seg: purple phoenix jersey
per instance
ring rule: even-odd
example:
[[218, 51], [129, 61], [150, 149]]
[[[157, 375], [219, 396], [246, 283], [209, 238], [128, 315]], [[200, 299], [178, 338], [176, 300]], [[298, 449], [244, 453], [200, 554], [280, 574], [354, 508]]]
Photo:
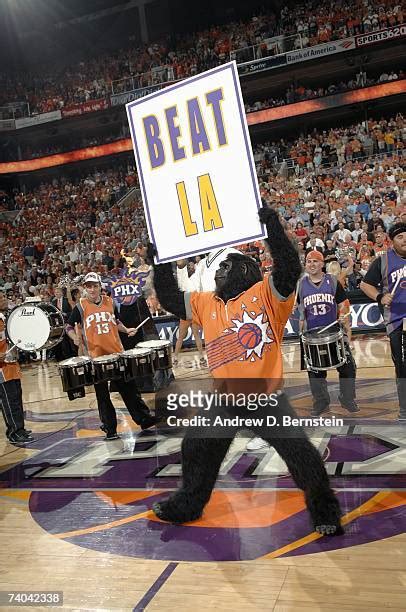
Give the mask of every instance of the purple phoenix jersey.
[[381, 256], [381, 264], [382, 284], [385, 292], [391, 292], [397, 283], [397, 287], [394, 293], [393, 300], [390, 308], [384, 308], [384, 318], [387, 329], [387, 333], [389, 334], [401, 325], [403, 320], [406, 316], [406, 277], [398, 282], [398, 278], [403, 276], [406, 264], [406, 260], [399, 256], [394, 249], [389, 249], [386, 255]]
[[335, 298], [337, 283], [337, 279], [333, 276], [329, 274], [325, 274], [319, 286], [313, 283], [307, 275], [302, 278], [299, 285], [298, 293], [300, 300], [299, 310], [301, 319], [304, 320], [304, 331], [310, 330], [319, 327], [324, 327], [337, 320], [337, 304]]

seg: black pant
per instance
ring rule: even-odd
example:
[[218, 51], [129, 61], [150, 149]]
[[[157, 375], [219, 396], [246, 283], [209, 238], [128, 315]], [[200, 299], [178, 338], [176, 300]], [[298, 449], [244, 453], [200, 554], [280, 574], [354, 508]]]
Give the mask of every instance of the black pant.
[[[167, 500], [158, 504], [157, 513], [159, 517], [172, 522], [179, 523], [195, 520], [200, 517], [204, 507], [209, 500], [224, 458], [240, 426], [216, 429], [210, 426], [206, 427], [187, 427], [182, 444], [182, 468], [183, 482], [181, 488]], [[251, 426], [252, 431], [270, 444], [285, 462], [296, 485], [305, 492], [306, 502], [315, 524], [329, 524], [332, 520], [337, 521], [340, 513], [338, 503], [330, 487], [329, 479], [319, 452], [311, 443], [301, 427], [259, 426]], [[285, 416], [297, 417], [286, 396], [281, 394], [278, 401], [278, 408], [257, 410], [252, 416], [260, 419], [268, 414], [275, 415], [281, 425]], [[239, 407], [223, 411], [223, 416], [250, 416], [245, 408]], [[208, 416], [202, 410], [199, 415]], [[211, 423], [215, 422], [211, 411]]]
[[57, 362], [64, 360], [77, 355], [77, 349], [74, 344], [65, 332], [62, 341], [55, 346], [53, 350], [56, 358]]
[[[148, 407], [143, 400], [140, 394], [138, 387], [134, 381], [125, 382], [120, 380], [114, 382], [115, 387], [120, 394], [131, 417], [138, 425], [142, 425], [150, 415]], [[110, 397], [109, 387], [107, 382], [103, 383], [94, 384], [96, 395], [100, 419], [104, 427], [105, 431], [111, 433], [116, 432], [117, 424], [116, 412]]]
[[406, 333], [403, 333], [403, 328], [401, 324], [399, 327], [392, 331], [392, 332], [389, 336], [392, 358], [395, 368], [397, 389], [399, 401], [400, 411], [401, 416], [406, 418]]
[[[349, 346], [346, 342], [345, 349], [347, 359], [345, 364], [337, 368], [339, 375], [340, 401], [344, 406], [351, 407], [355, 400], [356, 396], [355, 386], [356, 370], [356, 365]], [[316, 371], [308, 370], [308, 374], [313, 400], [313, 407], [314, 411], [323, 411], [330, 405], [330, 397], [327, 386], [327, 371]]]
[[21, 381], [16, 379], [0, 383], [0, 402], [2, 411], [6, 426], [6, 436], [10, 438], [10, 435], [18, 432], [24, 428], [24, 416]]

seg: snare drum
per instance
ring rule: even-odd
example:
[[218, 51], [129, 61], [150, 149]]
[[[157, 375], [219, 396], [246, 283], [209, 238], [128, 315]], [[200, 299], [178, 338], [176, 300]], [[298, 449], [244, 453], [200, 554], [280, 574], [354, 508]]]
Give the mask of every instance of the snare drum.
[[12, 309], [7, 319], [6, 326], [6, 330], [9, 341], [18, 348], [25, 351], [36, 351], [44, 349], [50, 349], [57, 345], [63, 338], [65, 325], [63, 315], [56, 307], [48, 303], [32, 302], [22, 304]]
[[164, 370], [168, 369], [172, 367], [172, 346], [170, 341], [166, 340], [152, 340], [150, 341], [145, 341], [137, 344], [136, 348], [148, 349], [152, 351], [153, 355], [154, 370]]
[[124, 378], [126, 382], [137, 378], [143, 378], [154, 375], [153, 350], [146, 348], [137, 348], [130, 349], [120, 354], [120, 359], [124, 367]]
[[60, 362], [58, 365], [59, 373], [61, 377], [63, 389], [66, 392], [88, 385], [93, 385], [92, 361], [89, 357], [83, 356], [73, 357]]
[[112, 354], [110, 355], [105, 355], [97, 357], [92, 360], [94, 377], [94, 384], [123, 379], [124, 373], [124, 367], [120, 359], [120, 354]]
[[325, 371], [338, 368], [346, 363], [346, 356], [343, 329], [337, 324], [322, 333], [318, 333], [322, 328], [320, 327], [304, 332], [301, 337], [303, 345], [305, 363], [307, 368], [316, 371]]

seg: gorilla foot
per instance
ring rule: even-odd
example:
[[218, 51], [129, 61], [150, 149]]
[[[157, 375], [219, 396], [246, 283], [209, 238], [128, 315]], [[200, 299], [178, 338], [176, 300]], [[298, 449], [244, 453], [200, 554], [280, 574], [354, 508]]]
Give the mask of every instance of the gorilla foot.
[[335, 536], [344, 534], [344, 530], [341, 524], [341, 510], [338, 500], [332, 491], [320, 490], [316, 490], [306, 493], [306, 501], [308, 509], [310, 513], [315, 531], [322, 535], [329, 536]]
[[197, 520], [201, 517], [203, 510], [202, 508], [194, 507], [186, 497], [180, 494], [176, 494], [168, 499], [161, 502], [154, 503], [152, 507], [154, 513], [161, 520], [175, 524], [181, 524]]

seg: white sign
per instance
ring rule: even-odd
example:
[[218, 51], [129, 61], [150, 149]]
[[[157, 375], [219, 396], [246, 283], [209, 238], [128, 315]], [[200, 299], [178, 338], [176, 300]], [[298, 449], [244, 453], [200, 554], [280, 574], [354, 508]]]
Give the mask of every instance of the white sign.
[[325, 43], [315, 46], [288, 52], [286, 55], [286, 63], [295, 63], [314, 59], [350, 50], [355, 48], [355, 39], [353, 37], [341, 40]]
[[17, 119], [15, 121], [15, 125], [16, 129], [24, 128], [25, 127], [37, 125], [57, 120], [61, 120], [62, 116], [60, 109], [55, 111], [52, 111], [29, 117]]
[[149, 235], [158, 252], [156, 262], [161, 263], [183, 258], [229, 245], [244, 243], [263, 238], [265, 234], [258, 218], [258, 210], [261, 206], [259, 191], [236, 65], [231, 62], [180, 82], [126, 105], [142, 193]]

